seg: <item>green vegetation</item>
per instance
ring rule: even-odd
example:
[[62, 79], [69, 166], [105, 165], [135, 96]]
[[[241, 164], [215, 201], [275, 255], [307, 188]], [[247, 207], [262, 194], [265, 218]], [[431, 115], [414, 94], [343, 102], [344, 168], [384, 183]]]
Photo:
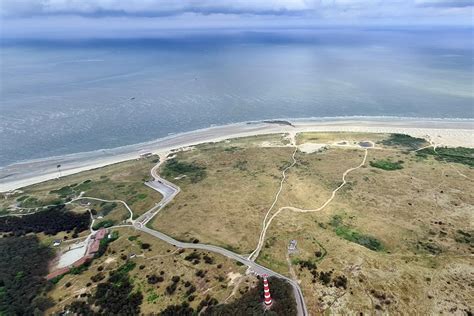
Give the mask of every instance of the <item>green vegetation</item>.
[[[241, 297], [232, 303], [215, 305], [216, 304], [204, 304], [202, 301], [198, 308], [198, 312], [201, 306], [207, 306], [207, 309], [201, 314], [208, 315], [283, 315], [288, 316], [297, 314], [295, 301], [292, 288], [286, 281], [273, 277], [268, 279], [272, 293], [272, 297], [274, 301], [271, 311], [266, 311], [262, 308], [263, 300], [263, 282], [260, 281], [257, 286], [250, 290]], [[207, 300], [209, 303], [211, 300]]]
[[383, 250], [383, 247], [379, 240], [374, 237], [367, 235], [362, 234], [355, 230], [349, 228], [345, 226], [340, 226], [335, 229], [336, 234], [341, 237], [347, 240], [361, 245], [371, 250], [375, 251], [379, 251]]
[[115, 202], [109, 203], [111, 202], [103, 202], [100, 204], [100, 208], [99, 212], [100, 212], [102, 216], [106, 216], [117, 207], [117, 203]]
[[142, 200], [146, 198], [147, 198], [147, 194], [143, 193], [141, 193], [136, 196], [138, 200], [139, 199]]
[[192, 183], [196, 183], [204, 179], [206, 175], [205, 167], [200, 166], [194, 163], [181, 162], [175, 159], [174, 159], [166, 163], [166, 164], [161, 172], [162, 175], [167, 178], [172, 178], [177, 177], [181, 175], [185, 175], [189, 178]]
[[140, 306], [143, 300], [142, 292], [134, 291], [134, 287], [130, 280], [128, 273], [135, 268], [136, 263], [128, 261], [116, 270], [111, 272], [107, 281], [98, 284], [94, 295], [88, 298], [87, 303], [84, 301], [76, 301], [65, 307], [64, 311], [68, 311], [77, 315], [140, 315]]
[[107, 236], [101, 240], [99, 245], [99, 249], [95, 255], [94, 254], [94, 258], [98, 258], [102, 256], [106, 251], [108, 247], [108, 244], [116, 240], [119, 236], [117, 231], [113, 231], [110, 235], [110, 238]]
[[73, 267], [69, 270], [68, 274], [78, 275], [87, 270], [89, 270], [88, 269], [90, 265], [90, 261], [89, 261], [77, 267]]
[[370, 161], [370, 166], [381, 169], [389, 171], [403, 169], [402, 162], [404, 161], [392, 162], [388, 160], [378, 160], [376, 161]]
[[115, 273], [122, 274], [122, 275], [127, 274], [131, 271], [136, 267], [136, 263], [132, 261], [127, 261], [126, 263], [117, 269]]
[[20, 199], [23, 197], [18, 198], [17, 201], [20, 201], [19, 206], [23, 208], [34, 208], [43, 206], [46, 203], [44, 203], [37, 198], [35, 197], [27, 196], [23, 199]]
[[417, 152], [417, 155], [421, 157], [426, 157], [429, 155], [434, 156], [438, 160], [443, 160], [447, 162], [453, 162], [457, 163], [464, 164], [472, 168], [474, 167], [474, 148], [457, 147], [455, 148], [441, 147], [437, 147], [435, 151], [433, 148], [426, 148], [421, 150]]
[[8, 237], [0, 238], [0, 315], [39, 315], [43, 314], [45, 310], [52, 306], [52, 302], [45, 296], [45, 292], [47, 283], [44, 278], [48, 272], [48, 262], [55, 256], [52, 250], [40, 244], [37, 237], [32, 235], [21, 237]]
[[90, 190], [92, 187], [92, 180], [88, 179], [79, 184], [75, 183], [62, 187], [59, 189], [50, 191], [51, 194], [57, 194], [63, 199], [72, 197], [79, 194], [81, 192]]
[[371, 250], [376, 251], [382, 251], [384, 248], [382, 244], [379, 240], [372, 236], [363, 234], [354, 229], [347, 226], [343, 224], [343, 218], [339, 215], [334, 215], [329, 223], [333, 228], [336, 235], [345, 239], [351, 242], [353, 242], [363, 246]]
[[474, 234], [471, 232], [466, 232], [462, 230], [458, 229], [456, 232], [456, 235], [455, 240], [460, 243], [465, 243], [469, 244], [474, 245]]
[[155, 303], [159, 297], [159, 295], [154, 292], [150, 293], [147, 297], [147, 302], [150, 303]]
[[90, 221], [90, 217], [89, 213], [83, 213], [79, 214], [68, 210], [63, 204], [58, 206], [50, 206], [47, 210], [29, 215], [20, 217], [14, 216], [5, 216], [0, 218], [0, 232], [10, 232], [18, 236], [30, 233], [38, 233], [43, 232], [47, 235], [55, 235], [59, 232], [64, 231], [74, 231], [74, 236], [85, 230], [89, 230]]
[[410, 149], [415, 150], [422, 147], [422, 146], [427, 145], [427, 141], [425, 139], [421, 138], [416, 138], [408, 135], [402, 134], [391, 134], [389, 138], [385, 140], [382, 141], [382, 145], [383, 144], [387, 146], [398, 146], [405, 147]]
[[96, 224], [94, 224], [93, 228], [92, 226], [93, 230], [97, 230], [103, 227], [103, 228], [107, 228], [112, 226], [115, 225], [115, 221], [111, 220], [104, 220], [100, 222]]

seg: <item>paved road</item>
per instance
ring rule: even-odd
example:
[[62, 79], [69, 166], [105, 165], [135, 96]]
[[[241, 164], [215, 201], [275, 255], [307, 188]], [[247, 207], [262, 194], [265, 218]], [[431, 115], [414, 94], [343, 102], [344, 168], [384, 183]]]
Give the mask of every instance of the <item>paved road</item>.
[[237, 261], [245, 265], [250, 268], [252, 272], [258, 275], [265, 275], [281, 278], [288, 282], [292, 286], [297, 306], [298, 315], [304, 316], [309, 315], [307, 311], [302, 292], [299, 286], [295, 281], [256, 263], [240, 255], [221, 247], [205, 244], [180, 242], [180, 241], [174, 239], [167, 235], [144, 226], [135, 225], [137, 229], [149, 234], [177, 247], [191, 249], [199, 249], [216, 253]]
[[154, 180], [146, 182], [144, 184], [155, 190], [159, 192], [163, 197], [161, 201], [148, 211], [135, 220], [134, 225], [138, 228], [145, 227], [148, 222], [162, 209], [169, 203], [173, 200], [176, 195], [181, 191], [179, 187], [172, 183], [162, 178], [158, 175], [157, 171], [159, 167], [167, 158], [163, 156], [160, 156], [160, 162], [153, 167], [150, 172]]
[[160, 161], [151, 171], [154, 180], [144, 183], [164, 195], [162, 199], [157, 205], [135, 220], [134, 225], [135, 228], [151, 235], [179, 248], [199, 249], [217, 253], [239, 262], [249, 267], [252, 272], [258, 275], [263, 275], [274, 276], [285, 280], [292, 286], [297, 306], [298, 315], [303, 316], [309, 315], [305, 303], [301, 289], [297, 283], [291, 279], [258, 264], [238, 254], [221, 247], [205, 244], [180, 242], [161, 232], [146, 227], [146, 224], [180, 192], [180, 188], [174, 184], [160, 177], [157, 172], [159, 167], [166, 159], [165, 157], [160, 157]]

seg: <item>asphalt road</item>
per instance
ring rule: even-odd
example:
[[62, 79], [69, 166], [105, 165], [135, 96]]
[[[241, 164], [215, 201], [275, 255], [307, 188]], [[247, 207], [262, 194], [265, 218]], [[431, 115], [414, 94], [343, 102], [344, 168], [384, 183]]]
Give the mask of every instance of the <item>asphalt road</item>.
[[160, 157], [160, 163], [150, 170], [154, 180], [145, 183], [146, 185], [161, 193], [163, 196], [162, 200], [157, 205], [135, 220], [134, 223], [135, 228], [151, 235], [179, 248], [198, 249], [220, 254], [245, 265], [254, 273], [258, 275], [266, 275], [280, 278], [285, 280], [292, 286], [297, 306], [297, 311], [298, 315], [303, 316], [309, 315], [305, 303], [301, 289], [297, 283], [291, 279], [258, 264], [238, 254], [224, 248], [212, 245], [196, 243], [190, 243], [178, 241], [167, 235], [158, 231], [146, 227], [146, 224], [180, 192], [180, 188], [172, 183], [160, 177], [157, 172], [160, 165], [165, 161], [164, 157]]
[[285, 280], [292, 286], [296, 302], [298, 315], [304, 316], [309, 315], [307, 311], [302, 292], [299, 286], [295, 281], [256, 263], [240, 255], [223, 248], [217, 246], [205, 244], [180, 242], [167, 235], [144, 226], [135, 226], [137, 229], [149, 234], [166, 242], [179, 248], [196, 249], [204, 250], [223, 255], [233, 260], [240, 262], [250, 268], [252, 272], [258, 275], [265, 275], [277, 277]]

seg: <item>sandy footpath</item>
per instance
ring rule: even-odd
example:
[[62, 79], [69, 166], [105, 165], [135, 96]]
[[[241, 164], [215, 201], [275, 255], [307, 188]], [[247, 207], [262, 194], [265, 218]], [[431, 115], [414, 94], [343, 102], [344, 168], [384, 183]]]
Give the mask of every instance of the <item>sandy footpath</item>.
[[207, 142], [215, 142], [231, 138], [274, 133], [318, 131], [337, 131], [383, 133], [402, 133], [417, 137], [427, 138], [438, 145], [474, 147], [474, 120], [439, 120], [405, 119], [345, 119], [323, 120], [289, 120], [294, 126], [258, 122], [233, 124], [208, 128], [174, 135], [148, 142], [111, 149], [100, 150], [34, 160], [13, 164], [0, 169], [0, 193], [29, 185], [56, 178], [58, 174], [57, 165], [61, 164], [61, 176], [68, 175], [108, 165], [119, 162], [138, 158], [141, 153], [150, 152], [163, 154], [175, 149]]

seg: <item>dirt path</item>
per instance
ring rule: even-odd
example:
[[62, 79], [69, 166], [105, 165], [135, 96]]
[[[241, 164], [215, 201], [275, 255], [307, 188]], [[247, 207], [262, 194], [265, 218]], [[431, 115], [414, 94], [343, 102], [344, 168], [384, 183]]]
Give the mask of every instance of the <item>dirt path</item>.
[[[337, 188], [333, 190], [331, 195], [329, 199], [321, 206], [315, 209], [302, 209], [294, 207], [289, 206], [285, 206], [278, 209], [278, 211], [273, 214], [267, 222], [267, 218], [271, 210], [274, 206], [282, 189], [283, 183], [286, 177], [285, 173], [281, 183], [280, 189], [277, 194], [275, 200], [264, 219], [263, 224], [263, 228], [261, 232], [258, 244], [255, 250], [249, 255], [249, 259], [255, 261], [258, 257], [264, 243], [266, 233], [270, 225], [273, 220], [281, 211], [286, 210], [290, 210], [296, 212], [304, 213], [309, 212], [315, 212], [320, 211], [330, 204], [334, 198], [336, 194], [347, 182], [346, 177], [349, 173], [362, 167], [366, 163], [368, 152], [368, 148], [364, 148], [364, 157], [362, 161], [358, 166], [350, 168], [345, 171], [342, 176], [342, 182]], [[294, 160], [293, 164], [290, 167], [296, 163], [295, 156], [297, 149], [297, 147], [292, 156]], [[286, 168], [284, 172], [285, 172], [290, 168]]]
[[[286, 178], [286, 172], [292, 167], [296, 164], [296, 160], [295, 156], [297, 152], [298, 148], [296, 145], [296, 135], [294, 134], [292, 135], [291, 136], [291, 144], [296, 147], [295, 148], [292, 154], [292, 158], [293, 162], [287, 167], [282, 171], [282, 180], [281, 178], [279, 189], [276, 194], [273, 202], [270, 207], [267, 211], [262, 224], [262, 230], [259, 237], [259, 241], [258, 245], [259, 245], [263, 242], [265, 231], [266, 231], [265, 226], [268, 217], [271, 212], [278, 201], [278, 199], [282, 191], [284, 182], [285, 182]], [[257, 253], [255, 252], [259, 251], [259, 247], [257, 245], [257, 248], [247, 257], [251, 260], [256, 260], [251, 258]]]

